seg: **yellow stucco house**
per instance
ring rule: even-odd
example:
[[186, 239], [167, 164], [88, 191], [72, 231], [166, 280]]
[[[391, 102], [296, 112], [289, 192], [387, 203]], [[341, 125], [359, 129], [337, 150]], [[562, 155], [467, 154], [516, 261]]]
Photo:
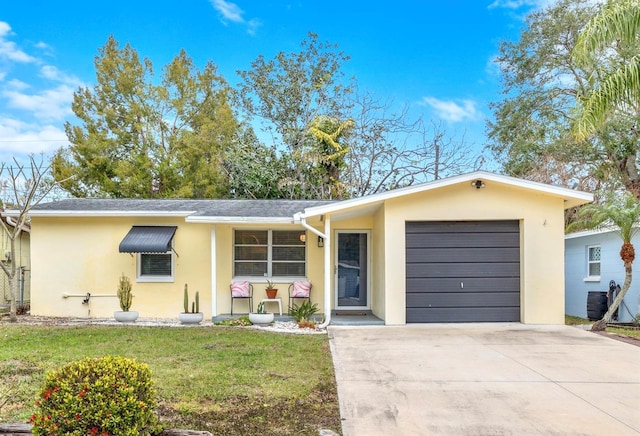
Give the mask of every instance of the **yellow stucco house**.
[[[303, 277], [312, 283], [311, 298], [329, 323], [336, 312], [369, 311], [389, 325], [430, 322], [520, 322], [530, 324], [564, 324], [564, 210], [593, 200], [591, 194], [484, 172], [476, 172], [346, 201], [73, 199], [38, 205], [31, 213], [31, 242], [32, 270], [31, 313], [36, 316], [111, 317], [119, 305], [115, 294], [120, 274], [132, 277], [134, 297], [132, 309], [144, 317], [175, 318], [182, 308], [184, 283], [200, 294], [201, 311], [209, 318], [230, 313], [231, 301], [229, 286], [233, 280], [248, 280], [254, 285], [254, 304], [266, 297], [264, 289], [267, 279], [276, 283], [286, 313], [288, 308], [287, 286]], [[235, 302], [234, 312], [248, 312], [248, 301]], [[86, 292], [93, 296], [83, 303]]]

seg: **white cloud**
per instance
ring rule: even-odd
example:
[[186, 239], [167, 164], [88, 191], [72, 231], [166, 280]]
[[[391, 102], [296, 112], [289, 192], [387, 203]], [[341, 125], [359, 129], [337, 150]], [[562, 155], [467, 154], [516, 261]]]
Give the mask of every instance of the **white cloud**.
[[466, 99], [457, 101], [451, 100], [442, 100], [432, 97], [424, 97], [420, 104], [429, 106], [435, 111], [437, 116], [445, 121], [454, 122], [460, 122], [466, 120], [471, 120], [473, 121], [481, 119], [481, 113], [477, 110], [475, 101]]
[[234, 3], [228, 2], [224, 0], [212, 0], [212, 3], [215, 9], [222, 15], [223, 19], [238, 23], [244, 23], [244, 20], [242, 16], [244, 12], [241, 8]]
[[25, 63], [37, 62], [36, 58], [29, 55], [18, 48], [14, 42], [6, 40], [12, 33], [11, 28], [7, 22], [0, 21], [0, 59], [6, 59], [14, 62]]
[[4, 163], [11, 159], [6, 158], [13, 155], [23, 155], [43, 153], [50, 153], [67, 144], [69, 144], [64, 131], [57, 126], [49, 124], [43, 125], [33, 124], [10, 118], [0, 119], [0, 155]]
[[530, 8], [542, 9], [547, 7], [552, 4], [556, 0], [496, 0], [488, 6], [488, 9], [501, 8], [515, 10], [525, 7]]
[[209, 0], [213, 6], [221, 15], [221, 22], [226, 25], [230, 21], [234, 23], [246, 25], [248, 34], [255, 35], [257, 29], [261, 24], [260, 20], [257, 19], [245, 20], [243, 16], [244, 12], [237, 4], [224, 0]]
[[60, 70], [56, 67], [51, 65], [45, 65], [41, 67], [40, 72], [41, 76], [45, 78], [53, 81], [58, 82], [75, 87], [84, 86], [80, 79], [73, 75], [67, 74]]
[[63, 84], [55, 87], [47, 89], [30, 94], [24, 92], [25, 90], [18, 87], [4, 89], [1, 94], [7, 101], [7, 107], [22, 110], [32, 113], [38, 119], [54, 121], [55, 120], [61, 120], [68, 116], [72, 115], [71, 104], [75, 88]]

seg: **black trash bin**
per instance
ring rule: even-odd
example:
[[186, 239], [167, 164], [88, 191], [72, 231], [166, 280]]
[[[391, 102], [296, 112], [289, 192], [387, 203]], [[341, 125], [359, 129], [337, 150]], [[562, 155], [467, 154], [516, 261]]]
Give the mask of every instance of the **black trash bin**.
[[588, 293], [587, 304], [587, 315], [588, 319], [594, 321], [602, 319], [608, 308], [608, 303], [607, 292], [592, 291]]

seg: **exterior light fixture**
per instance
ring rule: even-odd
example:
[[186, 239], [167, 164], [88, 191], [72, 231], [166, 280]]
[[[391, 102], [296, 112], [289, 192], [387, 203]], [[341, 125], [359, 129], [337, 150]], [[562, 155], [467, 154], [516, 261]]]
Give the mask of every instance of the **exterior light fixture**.
[[324, 239], [320, 236], [318, 236], [318, 247], [324, 247]]
[[305, 233], [301, 233], [299, 237], [300, 242], [306, 242], [306, 235]]
[[471, 186], [477, 188], [475, 189], [480, 189], [485, 187], [485, 185], [483, 181], [479, 179], [478, 179], [471, 182]]

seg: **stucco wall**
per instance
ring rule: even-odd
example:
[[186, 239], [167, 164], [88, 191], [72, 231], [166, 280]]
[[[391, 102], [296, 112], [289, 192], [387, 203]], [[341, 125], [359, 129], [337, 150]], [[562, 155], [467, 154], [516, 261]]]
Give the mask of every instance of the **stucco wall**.
[[412, 220], [458, 221], [463, 220], [519, 220], [521, 235], [521, 322], [529, 324], [564, 324], [564, 279], [563, 264], [564, 254], [563, 237], [564, 233], [563, 200], [555, 197], [539, 194], [535, 192], [488, 181], [485, 188], [476, 189], [465, 183], [425, 192], [387, 200], [385, 207], [385, 252], [386, 324], [404, 324], [406, 320], [405, 285], [405, 222]]
[[[216, 224], [215, 229], [215, 235], [217, 248], [216, 257], [216, 278], [217, 306], [216, 315], [230, 313], [231, 301], [229, 286], [233, 278], [233, 230], [238, 229], [304, 230], [298, 225], [273, 225], [269, 226], [251, 225], [224, 225]], [[316, 235], [307, 230], [307, 278], [312, 284], [311, 297], [312, 303], [318, 303], [319, 313], [324, 313], [323, 280], [323, 248], [318, 247]], [[254, 311], [261, 299], [266, 298], [265, 288], [267, 279], [255, 277], [250, 280], [254, 288]], [[277, 297], [281, 298], [283, 313], [288, 313], [288, 288], [292, 281], [278, 281], [277, 279], [273, 282], [278, 289]], [[234, 304], [234, 313], [247, 313], [248, 302], [237, 300]], [[272, 303], [267, 309], [273, 312], [278, 307]], [[301, 300], [296, 300], [295, 304], [300, 304]]]
[[[141, 317], [153, 317], [174, 318], [183, 310], [183, 290], [186, 282], [189, 286], [191, 300], [196, 291], [200, 291], [200, 306], [206, 317], [211, 317], [210, 268], [210, 236], [209, 225], [186, 225], [183, 218], [52, 218], [33, 217], [32, 222], [32, 314], [46, 316], [99, 317], [112, 317], [114, 311], [120, 310], [116, 294], [119, 278], [122, 273], [132, 280], [134, 297], [131, 309], [139, 311]], [[118, 252], [118, 245], [133, 225], [178, 225], [174, 240], [174, 249], [179, 254], [175, 258], [175, 281], [171, 283], [136, 283], [137, 256]], [[87, 291], [93, 294], [88, 304], [82, 304], [82, 297], [63, 298], [63, 293], [84, 295]], [[110, 295], [104, 298], [96, 295]]]
[[[613, 280], [622, 287], [625, 276], [624, 266], [619, 256], [622, 241], [618, 235], [612, 232], [594, 234], [575, 238], [567, 238], [565, 242], [565, 297], [567, 314], [584, 318], [587, 318], [587, 296], [590, 291], [606, 292], [609, 288], [609, 281]], [[621, 306], [618, 312], [620, 322], [630, 322], [638, 313], [640, 302], [640, 281], [636, 278], [632, 283], [630, 288], [624, 299], [625, 306]], [[601, 245], [601, 270], [600, 281], [585, 281], [588, 275], [587, 266], [587, 246]], [[635, 247], [640, 247], [640, 236], [636, 236], [631, 240]], [[633, 267], [637, 267], [637, 262], [634, 262]]]

